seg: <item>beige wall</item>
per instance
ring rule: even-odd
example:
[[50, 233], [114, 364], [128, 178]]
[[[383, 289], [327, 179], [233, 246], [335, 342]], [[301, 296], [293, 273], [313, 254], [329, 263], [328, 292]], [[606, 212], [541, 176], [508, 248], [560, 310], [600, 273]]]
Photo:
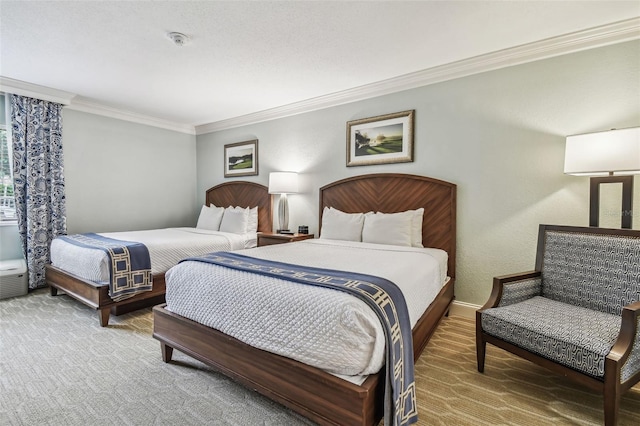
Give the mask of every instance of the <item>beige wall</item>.
[[[197, 205], [203, 202], [205, 189], [223, 181], [223, 144], [259, 139], [259, 175], [246, 179], [267, 184], [269, 171], [294, 170], [301, 173], [303, 193], [289, 197], [291, 214], [290, 227], [306, 224], [316, 233], [318, 225], [318, 187], [352, 175], [380, 172], [414, 173], [445, 180], [458, 184], [458, 246], [456, 300], [482, 305], [489, 296], [492, 276], [531, 269], [534, 265], [535, 247], [538, 223], [588, 225], [588, 178], [563, 175], [564, 143], [566, 135], [617, 128], [640, 126], [640, 42], [634, 41], [484, 73], [394, 94], [305, 114], [197, 136]], [[415, 108], [415, 161], [411, 163], [349, 168], [345, 166], [346, 121]], [[636, 184], [636, 204], [640, 203], [640, 185]], [[640, 229], [640, 214], [636, 213], [634, 227]]]

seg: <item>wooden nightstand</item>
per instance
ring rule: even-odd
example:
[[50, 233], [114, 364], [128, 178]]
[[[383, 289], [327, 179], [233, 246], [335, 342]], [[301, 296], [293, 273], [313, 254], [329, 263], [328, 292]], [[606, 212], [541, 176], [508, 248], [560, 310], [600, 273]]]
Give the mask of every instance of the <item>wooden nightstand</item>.
[[314, 238], [314, 234], [281, 234], [275, 233], [260, 232], [258, 235], [258, 247], [276, 244], [280, 244], [284, 243], [300, 241]]

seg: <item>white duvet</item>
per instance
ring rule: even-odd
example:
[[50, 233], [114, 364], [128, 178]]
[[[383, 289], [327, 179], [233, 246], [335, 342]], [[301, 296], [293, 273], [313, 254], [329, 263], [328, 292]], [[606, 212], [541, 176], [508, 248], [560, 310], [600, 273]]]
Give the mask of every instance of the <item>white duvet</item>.
[[[195, 228], [167, 228], [150, 230], [108, 233], [99, 233], [105, 237], [142, 243], [149, 249], [152, 270], [153, 274], [163, 273], [184, 258], [201, 255], [214, 251], [243, 249], [248, 247], [255, 246], [256, 234], [241, 235]], [[88, 280], [98, 283], [109, 283], [109, 257], [102, 249], [91, 249], [78, 246], [56, 238], [51, 245], [51, 263], [58, 268]]]
[[[167, 290], [166, 294], [167, 308], [175, 313], [221, 331], [255, 347], [289, 357], [343, 377], [368, 375], [379, 371], [384, 363], [384, 333], [376, 314], [362, 301], [351, 295], [335, 290], [305, 285], [235, 270], [201, 262], [182, 262], [169, 270], [166, 275]], [[317, 267], [363, 273], [386, 278], [400, 287], [406, 298], [412, 328], [446, 282], [447, 253], [441, 250], [317, 239], [239, 251], [238, 253], [258, 258]]]

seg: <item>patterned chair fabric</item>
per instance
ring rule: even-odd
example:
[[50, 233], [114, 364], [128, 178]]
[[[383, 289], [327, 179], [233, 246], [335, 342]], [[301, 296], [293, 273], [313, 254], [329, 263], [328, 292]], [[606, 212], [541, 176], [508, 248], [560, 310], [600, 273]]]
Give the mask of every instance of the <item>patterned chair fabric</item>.
[[633, 345], [634, 349], [625, 363], [622, 368], [621, 373], [621, 381], [624, 381], [631, 377], [635, 373], [640, 371], [640, 317], [637, 322], [637, 329], [636, 338]]
[[544, 297], [569, 304], [616, 315], [620, 315], [623, 307], [639, 300], [640, 290], [640, 239], [621, 236], [586, 234], [549, 231], [546, 235], [544, 262], [542, 272]]
[[527, 279], [515, 281], [505, 286], [499, 305], [500, 307], [507, 306], [527, 300], [535, 296], [540, 296], [542, 293], [542, 283], [541, 278], [533, 278], [531, 279]]
[[595, 377], [604, 377], [604, 360], [616, 341], [620, 328], [621, 316], [608, 314], [538, 296], [516, 304], [485, 310], [482, 316], [482, 327], [488, 333], [559, 363]]
[[[484, 332], [538, 355], [598, 379], [603, 379], [605, 372], [605, 359], [616, 342], [621, 328], [621, 312], [623, 307], [640, 300], [640, 238], [614, 235], [556, 231], [548, 230], [545, 235], [540, 277], [519, 280], [504, 284], [498, 307], [483, 309], [481, 315], [481, 327]], [[632, 353], [622, 367], [620, 381], [624, 382], [640, 371], [640, 323]]]

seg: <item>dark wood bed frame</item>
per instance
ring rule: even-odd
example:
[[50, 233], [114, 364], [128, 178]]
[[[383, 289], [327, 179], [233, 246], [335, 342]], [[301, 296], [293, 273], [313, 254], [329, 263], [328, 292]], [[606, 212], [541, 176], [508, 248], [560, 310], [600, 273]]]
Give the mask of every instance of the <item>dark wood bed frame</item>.
[[[119, 315], [146, 307], [153, 306], [164, 302], [165, 288], [165, 278], [164, 273], [153, 275], [153, 289], [116, 303], [109, 296], [109, 286], [105, 284], [101, 285], [66, 272], [59, 268], [46, 264], [46, 280], [50, 288], [51, 295], [56, 296], [60, 291], [94, 309], [98, 310], [100, 325], [104, 327], [108, 325], [110, 314]], [[258, 232], [272, 232], [272, 198], [266, 186], [251, 182], [239, 181], [233, 181], [214, 186], [206, 191], [206, 205], [213, 205], [223, 207], [231, 206], [252, 207], [258, 206]]]
[[[369, 376], [362, 385], [355, 385], [314, 367], [252, 347], [218, 331], [170, 312], [162, 305], [154, 307], [154, 337], [160, 341], [163, 360], [170, 363], [174, 348], [214, 368], [229, 377], [288, 407], [314, 421], [326, 425], [375, 425], [383, 415], [384, 378], [381, 373]], [[425, 247], [441, 248], [449, 253], [448, 275], [452, 277], [413, 328], [414, 358], [418, 358], [441, 320], [445, 316], [454, 297], [456, 234], [456, 185], [427, 177], [401, 174], [372, 174], [343, 179], [320, 188], [320, 225], [323, 208], [332, 206], [346, 212], [379, 211], [389, 213], [424, 207], [423, 242]]]

